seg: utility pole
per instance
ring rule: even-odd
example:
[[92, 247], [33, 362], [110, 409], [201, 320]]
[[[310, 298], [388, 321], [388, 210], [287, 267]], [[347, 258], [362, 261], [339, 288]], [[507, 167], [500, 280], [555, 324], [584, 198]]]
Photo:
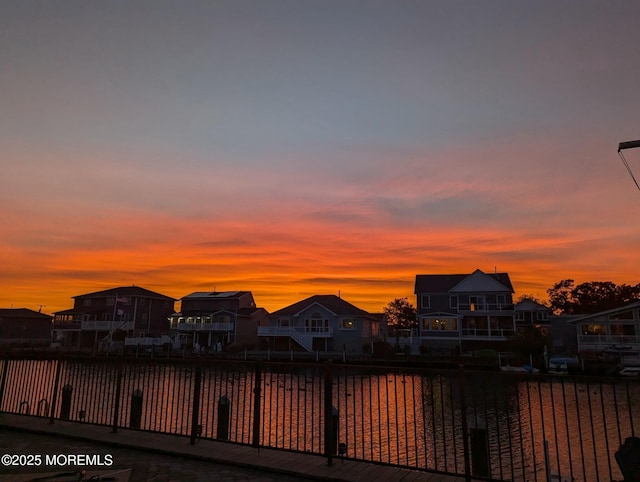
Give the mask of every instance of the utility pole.
[[640, 140], [620, 142], [618, 148], [618, 153], [629, 174], [634, 182], [639, 191], [640, 189], [640, 185], [636, 179], [630, 166], [628, 162], [624, 156], [622, 151], [627, 149], [638, 148], [640, 147]]

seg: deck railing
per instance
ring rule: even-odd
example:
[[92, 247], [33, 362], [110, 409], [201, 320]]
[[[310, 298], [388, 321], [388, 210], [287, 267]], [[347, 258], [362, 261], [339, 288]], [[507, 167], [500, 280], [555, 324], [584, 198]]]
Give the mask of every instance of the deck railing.
[[636, 436], [640, 426], [640, 384], [634, 379], [569, 377], [473, 371], [359, 366], [325, 363], [276, 363], [214, 360], [58, 358], [44, 359], [0, 360], [0, 411], [44, 417], [52, 423], [61, 420], [110, 426], [115, 432], [124, 428], [183, 435], [193, 443], [199, 438], [315, 454], [326, 457], [330, 465], [340, 457], [486, 480], [546, 481], [555, 474], [567, 480], [622, 480], [614, 455], [627, 437]]

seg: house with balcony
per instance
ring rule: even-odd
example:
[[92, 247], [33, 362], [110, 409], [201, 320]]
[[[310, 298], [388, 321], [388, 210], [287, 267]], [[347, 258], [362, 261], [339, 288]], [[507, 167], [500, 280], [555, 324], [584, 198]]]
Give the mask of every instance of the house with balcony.
[[0, 347], [47, 347], [51, 344], [52, 316], [25, 308], [8, 308], [4, 309], [0, 309]]
[[117, 337], [156, 337], [169, 332], [168, 316], [174, 311], [175, 299], [137, 286], [127, 286], [74, 296], [74, 306], [70, 309], [54, 313], [53, 328], [53, 346], [68, 349], [101, 349], [114, 340], [114, 333]]
[[418, 330], [413, 343], [422, 346], [421, 350], [433, 354], [449, 355], [485, 349], [505, 351], [507, 339], [515, 333], [515, 312], [512, 298], [513, 288], [507, 273], [485, 273], [478, 269], [470, 274], [429, 274], [416, 276], [415, 293], [417, 298]]
[[339, 297], [334, 295], [315, 295], [273, 312], [269, 317], [268, 325], [258, 327], [258, 335], [261, 340], [261, 347], [276, 351], [287, 350], [313, 352], [344, 352], [360, 354], [370, 350], [372, 343], [379, 337], [381, 317], [374, 316]]
[[181, 310], [169, 317], [171, 331], [178, 336], [182, 344], [210, 351], [218, 351], [232, 344], [238, 344], [250, 349], [256, 348], [258, 341], [258, 325], [267, 323], [268, 312], [263, 308], [257, 307], [251, 291], [230, 291], [218, 292], [214, 290], [210, 292], [195, 292], [181, 298]]
[[625, 356], [640, 357], [640, 300], [621, 307], [587, 315], [573, 316], [570, 323], [576, 326], [578, 347], [579, 353], [585, 358], [592, 358], [602, 355], [610, 355], [609, 358], [614, 359], [624, 358]]
[[551, 308], [543, 304], [530, 299], [525, 299], [514, 305], [516, 328], [516, 332], [526, 327], [534, 327], [541, 330], [544, 335], [547, 335], [553, 313]]

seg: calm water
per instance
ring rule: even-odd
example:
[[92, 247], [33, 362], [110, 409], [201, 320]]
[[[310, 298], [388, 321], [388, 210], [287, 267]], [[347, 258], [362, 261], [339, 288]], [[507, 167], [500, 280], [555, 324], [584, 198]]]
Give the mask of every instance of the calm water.
[[[336, 366], [333, 370], [333, 406], [337, 407], [339, 442], [346, 445], [346, 457], [460, 474], [465, 473], [465, 428], [471, 442], [474, 428], [486, 429], [492, 478], [507, 480], [546, 480], [545, 444], [547, 440], [549, 469], [565, 478], [585, 481], [622, 479], [613, 455], [622, 442], [640, 428], [640, 385], [626, 380], [596, 380], [565, 378], [523, 377], [511, 374], [475, 372], [393, 371], [370, 368]], [[264, 365], [260, 385], [260, 444], [289, 450], [322, 453], [324, 449], [324, 377], [322, 365], [299, 367], [290, 373], [292, 366]], [[142, 394], [141, 428], [145, 430], [191, 435], [196, 375], [194, 364], [140, 363], [122, 366], [117, 424], [125, 428], [131, 424], [131, 398]], [[248, 444], [253, 441], [256, 373], [252, 364], [218, 364], [202, 367], [198, 413], [203, 437], [218, 438], [219, 407], [222, 396], [229, 400], [228, 440]], [[113, 425], [119, 367], [103, 361], [77, 363], [61, 361], [55, 415], [61, 415], [63, 386], [70, 386], [69, 419], [91, 423]], [[25, 360], [2, 365], [6, 378], [1, 410], [45, 416], [49, 413], [58, 362]]]

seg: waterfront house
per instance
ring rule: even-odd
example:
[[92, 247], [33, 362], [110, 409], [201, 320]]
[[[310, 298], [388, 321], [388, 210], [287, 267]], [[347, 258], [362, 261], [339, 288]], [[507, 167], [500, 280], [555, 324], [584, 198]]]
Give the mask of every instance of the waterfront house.
[[506, 342], [515, 332], [515, 312], [512, 298], [513, 288], [507, 273], [497, 273], [487, 274], [478, 269], [470, 274], [425, 274], [416, 276], [415, 293], [417, 298], [418, 322], [417, 332], [412, 341], [414, 346], [417, 344], [422, 352], [443, 355], [452, 355], [476, 350], [491, 349], [501, 351], [507, 350]]
[[169, 332], [168, 316], [174, 312], [174, 298], [136, 286], [127, 286], [74, 296], [74, 308], [54, 313], [53, 332], [53, 346], [71, 349], [100, 349], [110, 345], [114, 339], [128, 337], [156, 337]]
[[577, 334], [578, 350], [584, 358], [596, 357], [606, 351], [614, 358], [619, 358], [625, 354], [632, 355], [640, 355], [640, 300], [620, 307], [592, 314], [573, 317], [571, 323], [576, 326]]
[[41, 346], [46, 347], [50, 346], [51, 338], [52, 316], [25, 308], [8, 308], [6, 309], [0, 309], [0, 346], [17, 347], [36, 347]]
[[545, 305], [530, 299], [525, 299], [514, 305], [516, 332], [526, 327], [533, 327], [539, 329], [543, 335], [547, 335], [550, 327], [550, 320], [553, 315], [552, 309]]
[[219, 292], [195, 292], [181, 298], [181, 311], [173, 314], [169, 318], [172, 333], [176, 334], [182, 343], [203, 350], [218, 351], [230, 345], [234, 345], [250, 349], [256, 348], [258, 342], [257, 333], [259, 324], [266, 324], [268, 313], [264, 308], [257, 307], [251, 291], [229, 291]]
[[268, 325], [258, 327], [258, 335], [261, 339], [261, 347], [276, 350], [308, 351], [362, 353], [371, 351], [372, 344], [380, 335], [381, 316], [374, 316], [335, 295], [315, 295], [273, 312], [269, 317]]

